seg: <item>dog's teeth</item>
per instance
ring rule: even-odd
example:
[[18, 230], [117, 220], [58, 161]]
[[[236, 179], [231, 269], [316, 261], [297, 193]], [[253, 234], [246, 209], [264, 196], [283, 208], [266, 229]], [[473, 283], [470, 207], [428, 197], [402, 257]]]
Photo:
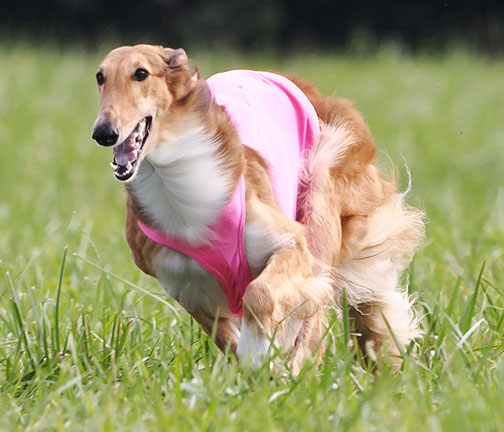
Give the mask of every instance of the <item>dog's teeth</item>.
[[126, 164], [126, 169], [128, 170], [132, 169], [132, 165], [131, 162], [128, 161], [127, 166]]
[[118, 166], [113, 162], [110, 162], [110, 165], [114, 170], [117, 169]]

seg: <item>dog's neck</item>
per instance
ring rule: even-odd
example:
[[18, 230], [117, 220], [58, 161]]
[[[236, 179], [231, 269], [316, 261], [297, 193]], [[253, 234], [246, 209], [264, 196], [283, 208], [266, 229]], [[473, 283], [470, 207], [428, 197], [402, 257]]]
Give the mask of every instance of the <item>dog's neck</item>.
[[155, 229], [193, 244], [201, 242], [209, 226], [213, 224], [224, 207], [228, 203], [235, 188], [242, 171], [241, 164], [235, 160], [241, 153], [229, 151], [233, 146], [231, 141], [238, 140], [234, 129], [223, 134], [219, 125], [213, 127], [205, 121], [201, 121], [199, 125], [193, 126], [167, 141], [163, 142], [149, 152], [139, 166], [137, 175], [130, 183], [127, 189], [138, 206], [143, 219]]

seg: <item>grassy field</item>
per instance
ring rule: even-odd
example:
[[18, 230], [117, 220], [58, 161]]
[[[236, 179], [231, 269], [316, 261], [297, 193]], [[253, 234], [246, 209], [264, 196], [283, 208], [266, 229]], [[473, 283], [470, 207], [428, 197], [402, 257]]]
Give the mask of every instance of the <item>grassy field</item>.
[[90, 137], [98, 102], [93, 75], [102, 55], [28, 48], [0, 49], [0, 274], [0, 430], [74, 430], [97, 431], [128, 430], [256, 430], [361, 431], [410, 430], [504, 430], [504, 99], [504, 62], [483, 60], [460, 50], [445, 57], [405, 56], [387, 50], [369, 58], [351, 58], [335, 55], [302, 55], [281, 59], [225, 54], [193, 53], [205, 75], [229, 68], [268, 68], [301, 75], [313, 80], [325, 93], [351, 98], [368, 121], [380, 149], [380, 163], [386, 172], [401, 171], [401, 187], [405, 187], [404, 157], [414, 177], [409, 203], [425, 209], [428, 216], [427, 239], [408, 271], [406, 285], [415, 299], [425, 336], [407, 348], [403, 370], [396, 374], [386, 365], [374, 376], [352, 358], [354, 353], [344, 343], [344, 325], [333, 318], [327, 336], [327, 353], [320, 368], [308, 364], [299, 376], [270, 380], [266, 368], [250, 373], [225, 358], [182, 309], [166, 298], [157, 284], [134, 267], [124, 238], [125, 194], [110, 170], [111, 152], [96, 147]]

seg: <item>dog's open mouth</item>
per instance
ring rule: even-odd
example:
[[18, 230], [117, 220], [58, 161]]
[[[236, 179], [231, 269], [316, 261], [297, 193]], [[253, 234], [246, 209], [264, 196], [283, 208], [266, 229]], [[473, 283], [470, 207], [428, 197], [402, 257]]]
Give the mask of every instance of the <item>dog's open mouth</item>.
[[111, 164], [116, 178], [121, 181], [127, 181], [135, 172], [137, 166], [140, 154], [149, 134], [152, 120], [152, 117], [148, 116], [141, 120], [127, 138], [120, 144], [114, 147], [113, 150], [114, 158]]

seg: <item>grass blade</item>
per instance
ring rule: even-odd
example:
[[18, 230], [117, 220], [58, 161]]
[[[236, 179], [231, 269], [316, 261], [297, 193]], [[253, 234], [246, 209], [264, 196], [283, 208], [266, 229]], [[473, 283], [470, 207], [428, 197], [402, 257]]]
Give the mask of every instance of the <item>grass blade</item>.
[[459, 323], [459, 327], [463, 334], [467, 332], [471, 326], [471, 322], [474, 314], [477, 297], [483, 273], [485, 267], [486, 261], [484, 261], [481, 267], [479, 275], [476, 283], [475, 288], [467, 303], [464, 311], [460, 319]]
[[390, 334], [391, 335], [396, 346], [403, 360], [407, 359], [406, 358], [406, 353], [402, 345], [399, 341], [392, 328], [383, 311], [380, 311], [382, 317]]
[[451, 316], [452, 313], [454, 308], [458, 293], [459, 292], [462, 280], [462, 277], [459, 275], [456, 280], [455, 285], [452, 291], [452, 293], [448, 306], [446, 310], [446, 315]]
[[347, 348], [349, 344], [350, 337], [349, 322], [349, 314], [347, 297], [345, 288], [343, 288], [342, 297], [343, 318], [344, 334], [343, 332], [344, 338], [344, 344], [345, 348]]
[[60, 353], [60, 345], [59, 322], [59, 310], [61, 290], [62, 283], [68, 247], [65, 247], [64, 250], [60, 269], [59, 278], [57, 289], [56, 303], [55, 314], [55, 327], [54, 331], [55, 333], [56, 353]]

